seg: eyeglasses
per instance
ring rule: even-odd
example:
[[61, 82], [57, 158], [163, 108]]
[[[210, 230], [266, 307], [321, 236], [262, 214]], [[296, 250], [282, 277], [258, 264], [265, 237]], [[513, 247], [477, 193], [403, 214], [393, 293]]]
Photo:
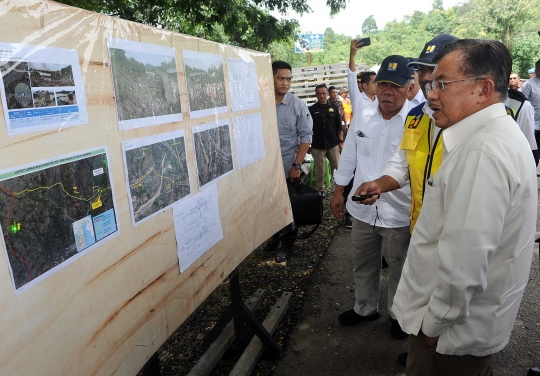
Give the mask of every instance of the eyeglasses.
[[484, 80], [487, 78], [481, 77], [477, 78], [468, 78], [456, 80], [447, 81], [439, 80], [428, 82], [425, 85], [425, 91], [427, 96], [432, 91], [444, 91], [445, 84], [446, 85], [447, 85], [451, 83], [469, 81], [475, 81]]

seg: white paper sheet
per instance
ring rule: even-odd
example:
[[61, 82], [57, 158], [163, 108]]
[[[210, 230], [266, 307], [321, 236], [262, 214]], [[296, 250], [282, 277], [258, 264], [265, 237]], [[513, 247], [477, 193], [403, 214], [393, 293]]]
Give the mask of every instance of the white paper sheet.
[[249, 115], [233, 118], [233, 125], [236, 157], [237, 161], [237, 168], [241, 169], [265, 157], [265, 152], [264, 139], [262, 125], [262, 121], [260, 113], [255, 113]]
[[223, 234], [219, 212], [218, 193], [216, 183], [210, 187], [193, 196], [174, 204], [173, 209], [173, 214], [179, 261], [180, 272], [184, 272], [186, 269], [223, 238]]
[[190, 195], [190, 185], [185, 143], [184, 130], [165, 133], [134, 140], [127, 141], [122, 143], [124, 159], [124, 165], [133, 227], [134, 226], [168, 209], [175, 202]]
[[214, 181], [222, 178], [233, 172], [233, 161], [230, 129], [228, 119], [218, 121], [204, 124], [192, 128], [194, 143], [199, 188], [203, 188], [210, 184]]
[[175, 49], [161, 46], [113, 38], [109, 38], [108, 43], [111, 65], [119, 125], [119, 129], [123, 130], [182, 121], [179, 85], [176, 64]]
[[119, 234], [117, 211], [113, 183], [109, 169], [110, 163], [106, 146], [17, 167], [0, 172], [0, 230], [10, 269], [16, 296]]
[[223, 58], [221, 55], [185, 50], [183, 50], [183, 56], [190, 114], [190, 118], [198, 118], [211, 115], [216, 115], [227, 111], [226, 95], [223, 64]]
[[246, 62], [244, 60], [237, 58], [227, 58], [227, 64], [229, 83], [229, 90], [230, 94], [232, 111], [237, 111], [261, 107], [260, 106], [259, 95], [255, 63], [253, 60]]
[[84, 124], [88, 124], [88, 117], [84, 89], [77, 50], [10, 43], [0, 43], [0, 70], [2, 78], [0, 82], [0, 89], [6, 122], [7, 132], [10, 137], [18, 134], [48, 130]]

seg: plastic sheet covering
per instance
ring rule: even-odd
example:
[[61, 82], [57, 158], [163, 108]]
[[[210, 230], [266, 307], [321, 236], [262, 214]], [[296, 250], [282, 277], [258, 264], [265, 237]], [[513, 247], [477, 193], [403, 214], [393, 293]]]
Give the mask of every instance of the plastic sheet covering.
[[[0, 297], [1, 313], [0, 374], [14, 375], [134, 375], [169, 336], [238, 264], [265, 240], [292, 220], [280, 153], [269, 55], [227, 46], [70, 7], [50, 1], [8, 0], [0, 1], [0, 93], [2, 101], [0, 123]], [[172, 207], [184, 200], [196, 200], [200, 191], [217, 188], [221, 236], [208, 250], [189, 257], [190, 265], [179, 265]], [[202, 203], [181, 228], [191, 228], [192, 234], [179, 234], [178, 239], [196, 243], [210, 232]]]

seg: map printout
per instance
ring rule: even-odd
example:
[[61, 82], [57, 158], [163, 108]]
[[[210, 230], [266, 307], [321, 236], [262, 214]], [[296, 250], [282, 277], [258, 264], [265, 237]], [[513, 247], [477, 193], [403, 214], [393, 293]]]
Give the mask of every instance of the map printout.
[[34, 132], [84, 124], [88, 124], [88, 119], [84, 89], [77, 50], [10, 43], [0, 43], [0, 89], [6, 122], [7, 132], [10, 137], [22, 133]]
[[177, 131], [124, 142], [122, 145], [124, 153], [126, 176], [133, 226], [165, 210], [175, 202], [189, 195], [190, 191], [189, 175], [186, 154], [184, 130]]
[[0, 225], [4, 247], [6, 252], [15, 289], [17, 294], [27, 289], [88, 252], [107, 240], [118, 234], [115, 203], [109, 170], [109, 162], [106, 148], [99, 148], [32, 164], [0, 172]]

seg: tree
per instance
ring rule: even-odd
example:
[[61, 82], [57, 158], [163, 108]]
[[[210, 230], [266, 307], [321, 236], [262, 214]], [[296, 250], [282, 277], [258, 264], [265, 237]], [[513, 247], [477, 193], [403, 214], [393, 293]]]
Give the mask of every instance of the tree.
[[534, 33], [516, 39], [512, 44], [510, 49], [513, 60], [513, 65], [512, 69], [522, 77], [526, 78], [528, 69], [534, 67], [534, 64], [540, 55], [540, 38]]
[[[65, 4], [120, 18], [191, 35], [215, 41], [263, 51], [274, 41], [292, 41], [299, 26], [298, 20], [279, 20], [268, 12], [276, 10], [285, 16], [291, 9], [301, 15], [312, 11], [305, 0], [150, 0], [58, 0]], [[337, 14], [346, 4], [346, 0], [326, 0], [331, 15]]]
[[433, 10], [444, 10], [443, 5], [443, 0], [433, 0], [432, 7]]
[[362, 25], [362, 31], [363, 35], [369, 35], [378, 31], [378, 28], [375, 20], [373, 15], [371, 15], [365, 19]]
[[516, 31], [520, 30], [520, 26], [524, 23], [525, 18], [529, 15], [532, 8], [539, 0], [479, 0], [474, 2], [475, 8], [474, 12], [472, 13], [473, 17], [478, 19], [483, 25], [486, 31], [493, 33], [498, 38], [505, 41], [507, 49], [509, 48]]

